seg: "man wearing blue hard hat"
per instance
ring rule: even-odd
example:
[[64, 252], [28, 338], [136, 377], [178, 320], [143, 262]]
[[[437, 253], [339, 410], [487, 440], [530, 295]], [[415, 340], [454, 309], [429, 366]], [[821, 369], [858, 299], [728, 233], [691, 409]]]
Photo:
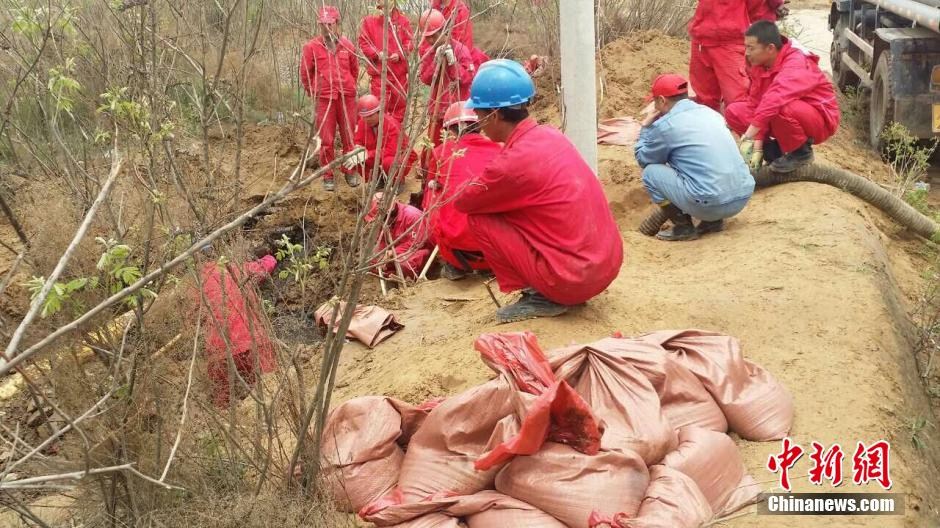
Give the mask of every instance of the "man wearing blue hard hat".
[[468, 215], [469, 224], [503, 292], [522, 290], [522, 296], [516, 303], [498, 309], [497, 319], [500, 323], [561, 315], [571, 306], [582, 304], [605, 290], [618, 275], [623, 257], [622, 239], [598, 179], [567, 137], [553, 127], [539, 124], [528, 115], [528, 105], [535, 94], [534, 83], [521, 64], [500, 58], [484, 63], [474, 78], [467, 106], [477, 113], [482, 131], [493, 141], [504, 143], [503, 149], [455, 200], [456, 209]]

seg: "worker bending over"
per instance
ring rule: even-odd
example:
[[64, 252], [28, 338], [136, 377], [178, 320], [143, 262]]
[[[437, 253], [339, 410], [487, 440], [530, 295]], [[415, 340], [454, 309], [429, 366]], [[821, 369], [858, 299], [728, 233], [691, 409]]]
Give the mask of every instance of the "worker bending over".
[[457, 210], [467, 214], [469, 225], [503, 292], [522, 290], [522, 298], [514, 304], [500, 308], [496, 319], [502, 323], [538, 317], [557, 316], [601, 293], [617, 276], [624, 256], [621, 237], [598, 179], [567, 137], [553, 127], [539, 124], [529, 116], [527, 107], [535, 92], [533, 81], [518, 62], [500, 59], [484, 63], [473, 82], [467, 107], [476, 110], [482, 131], [493, 141], [504, 143], [503, 149], [455, 200]]
[[452, 103], [467, 100], [475, 69], [470, 51], [466, 46], [451, 36], [445, 29], [446, 21], [439, 11], [431, 9], [424, 12], [420, 19], [419, 26], [424, 38], [419, 46], [420, 66], [419, 74], [421, 82], [430, 87], [431, 91], [428, 100], [428, 109], [430, 118], [429, 137], [435, 146], [441, 143], [441, 131], [445, 112]]
[[[754, 190], [754, 180], [739, 152], [734, 139], [720, 114], [709, 108], [688, 99], [688, 84], [682, 76], [674, 74], [660, 75], [654, 82], [649, 99], [653, 102], [654, 109], [646, 118], [634, 148], [637, 161], [643, 169], [642, 181], [653, 202], [661, 207], [674, 226], [656, 235], [662, 240], [673, 241], [692, 240], [703, 234], [721, 231], [724, 219], [734, 216], [745, 207]], [[700, 219], [698, 227], [694, 226], [692, 217]]]
[[[411, 147], [410, 140], [401, 128], [399, 121], [391, 114], [381, 114], [381, 105], [379, 99], [370, 93], [360, 97], [357, 104], [359, 117], [354, 139], [356, 146], [362, 146], [365, 151], [360, 151], [358, 155], [347, 158], [344, 164], [344, 169], [363, 177], [367, 181], [371, 181], [372, 176], [378, 169], [378, 188], [383, 188], [390, 182], [403, 180], [410, 171], [417, 157]], [[379, 144], [381, 130], [381, 146]]]
[[424, 203], [424, 210], [428, 213], [433, 243], [438, 245], [441, 258], [444, 262], [442, 276], [450, 280], [459, 280], [475, 270], [489, 270], [489, 266], [484, 259], [481, 246], [469, 225], [467, 215], [455, 207], [454, 200], [467, 190], [470, 182], [481, 174], [490, 163], [501, 151], [502, 147], [480, 133], [478, 119], [474, 110], [465, 108], [465, 102], [456, 102], [449, 107], [445, 115], [444, 126], [447, 132], [446, 140], [434, 149], [430, 164]]
[[[344, 150], [351, 150], [356, 111], [356, 80], [360, 71], [355, 48], [347, 38], [339, 34], [339, 10], [334, 6], [323, 6], [317, 11], [321, 35], [310, 40], [303, 48], [300, 70], [300, 79], [307, 94], [314, 100], [316, 133], [323, 139], [319, 156], [321, 166], [326, 166], [335, 159], [335, 136], [338, 128]], [[330, 171], [323, 175], [324, 188], [328, 191], [335, 191], [334, 172]], [[346, 173], [347, 184], [352, 187], [360, 185], [355, 173]]]
[[240, 266], [224, 260], [210, 261], [203, 265], [200, 275], [202, 296], [199, 301], [207, 304], [202, 323], [205, 330], [205, 348], [207, 359], [207, 373], [213, 387], [213, 397], [216, 407], [229, 408], [233, 391], [238, 395], [244, 395], [260, 380], [260, 374], [273, 371], [276, 363], [273, 345], [263, 321], [263, 309], [256, 291], [256, 283], [268, 277], [278, 264], [272, 255], [265, 256]]
[[746, 100], [729, 106], [724, 113], [728, 126], [742, 137], [741, 150], [753, 170], [759, 168], [762, 156], [770, 163], [771, 169], [785, 174], [814, 161], [812, 145], [822, 143], [838, 131], [840, 112], [832, 83], [818, 66], [819, 57], [800, 47], [796, 42], [781, 36], [776, 25], [764, 20], [752, 25], [746, 33], [747, 58], [750, 64], [751, 85]]
[[[376, 6], [377, 14], [365, 16], [362, 22], [358, 39], [359, 47], [366, 60], [367, 70], [370, 77], [370, 88], [371, 94], [385, 101], [385, 110], [395, 117], [399, 123], [404, 123], [405, 119], [408, 85], [408, 54], [413, 51], [412, 28], [410, 21], [397, 7], [398, 0], [379, 0]], [[382, 79], [383, 66], [385, 70], [384, 99]], [[386, 17], [388, 21], [388, 28], [384, 27]]]
[[786, 13], [785, 0], [699, 0], [688, 30], [691, 40], [691, 49], [689, 71], [691, 84], [695, 92], [696, 101], [717, 111], [745, 97], [748, 87], [745, 58], [744, 33], [752, 22], [764, 19], [773, 21]]
[[[377, 245], [379, 256], [373, 263], [386, 262], [380, 269], [380, 273], [387, 277], [398, 276], [398, 269], [402, 270], [400, 279], [414, 279], [419, 275], [430, 254], [428, 247], [429, 241], [422, 211], [412, 206], [393, 200], [389, 211], [387, 220], [380, 230]], [[370, 223], [381, 216], [379, 209], [384, 194], [378, 191], [373, 198], [371, 207], [364, 220]]]

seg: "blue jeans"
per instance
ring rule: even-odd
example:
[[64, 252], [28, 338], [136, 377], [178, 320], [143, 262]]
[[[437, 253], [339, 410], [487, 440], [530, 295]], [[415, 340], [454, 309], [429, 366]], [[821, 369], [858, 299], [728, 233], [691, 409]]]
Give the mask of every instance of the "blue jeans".
[[707, 221], [715, 221], [732, 217], [741, 212], [749, 201], [750, 196], [736, 199], [720, 205], [717, 201], [703, 200], [690, 195], [681, 178], [675, 170], [667, 165], [661, 164], [652, 164], [643, 169], [642, 178], [643, 183], [653, 202], [659, 204], [667, 200], [684, 212], [700, 220]]

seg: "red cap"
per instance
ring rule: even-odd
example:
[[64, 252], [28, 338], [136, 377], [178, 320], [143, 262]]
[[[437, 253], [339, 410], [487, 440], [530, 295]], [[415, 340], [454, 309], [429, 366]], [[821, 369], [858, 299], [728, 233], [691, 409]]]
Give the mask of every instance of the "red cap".
[[340, 18], [340, 14], [338, 8], [334, 6], [327, 5], [322, 7], [318, 10], [318, 22], [322, 24], [333, 24], [338, 23]]
[[683, 76], [676, 74], [662, 74], [655, 79], [653, 83], [651, 92], [646, 99], [647, 104], [656, 97], [673, 97], [682, 94], [688, 94], [688, 82]]

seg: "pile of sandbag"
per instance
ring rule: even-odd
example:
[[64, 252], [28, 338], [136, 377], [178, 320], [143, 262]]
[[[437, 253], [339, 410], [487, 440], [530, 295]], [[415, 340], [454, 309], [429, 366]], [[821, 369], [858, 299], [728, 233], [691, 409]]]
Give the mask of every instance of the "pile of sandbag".
[[329, 417], [321, 455], [324, 478], [339, 507], [379, 526], [417, 528], [521, 526], [543, 528], [612, 526], [622, 528], [694, 528], [753, 503], [761, 489], [747, 473], [728, 428], [746, 440], [778, 440], [788, 435], [793, 419], [792, 397], [770, 373], [743, 358], [737, 340], [727, 336], [691, 330], [653, 333], [635, 338], [608, 338], [588, 345], [567, 347], [544, 355], [531, 332], [481, 335], [475, 345], [485, 363], [500, 375], [496, 379], [445, 400], [418, 407], [383, 397], [361, 397], [337, 407]]

